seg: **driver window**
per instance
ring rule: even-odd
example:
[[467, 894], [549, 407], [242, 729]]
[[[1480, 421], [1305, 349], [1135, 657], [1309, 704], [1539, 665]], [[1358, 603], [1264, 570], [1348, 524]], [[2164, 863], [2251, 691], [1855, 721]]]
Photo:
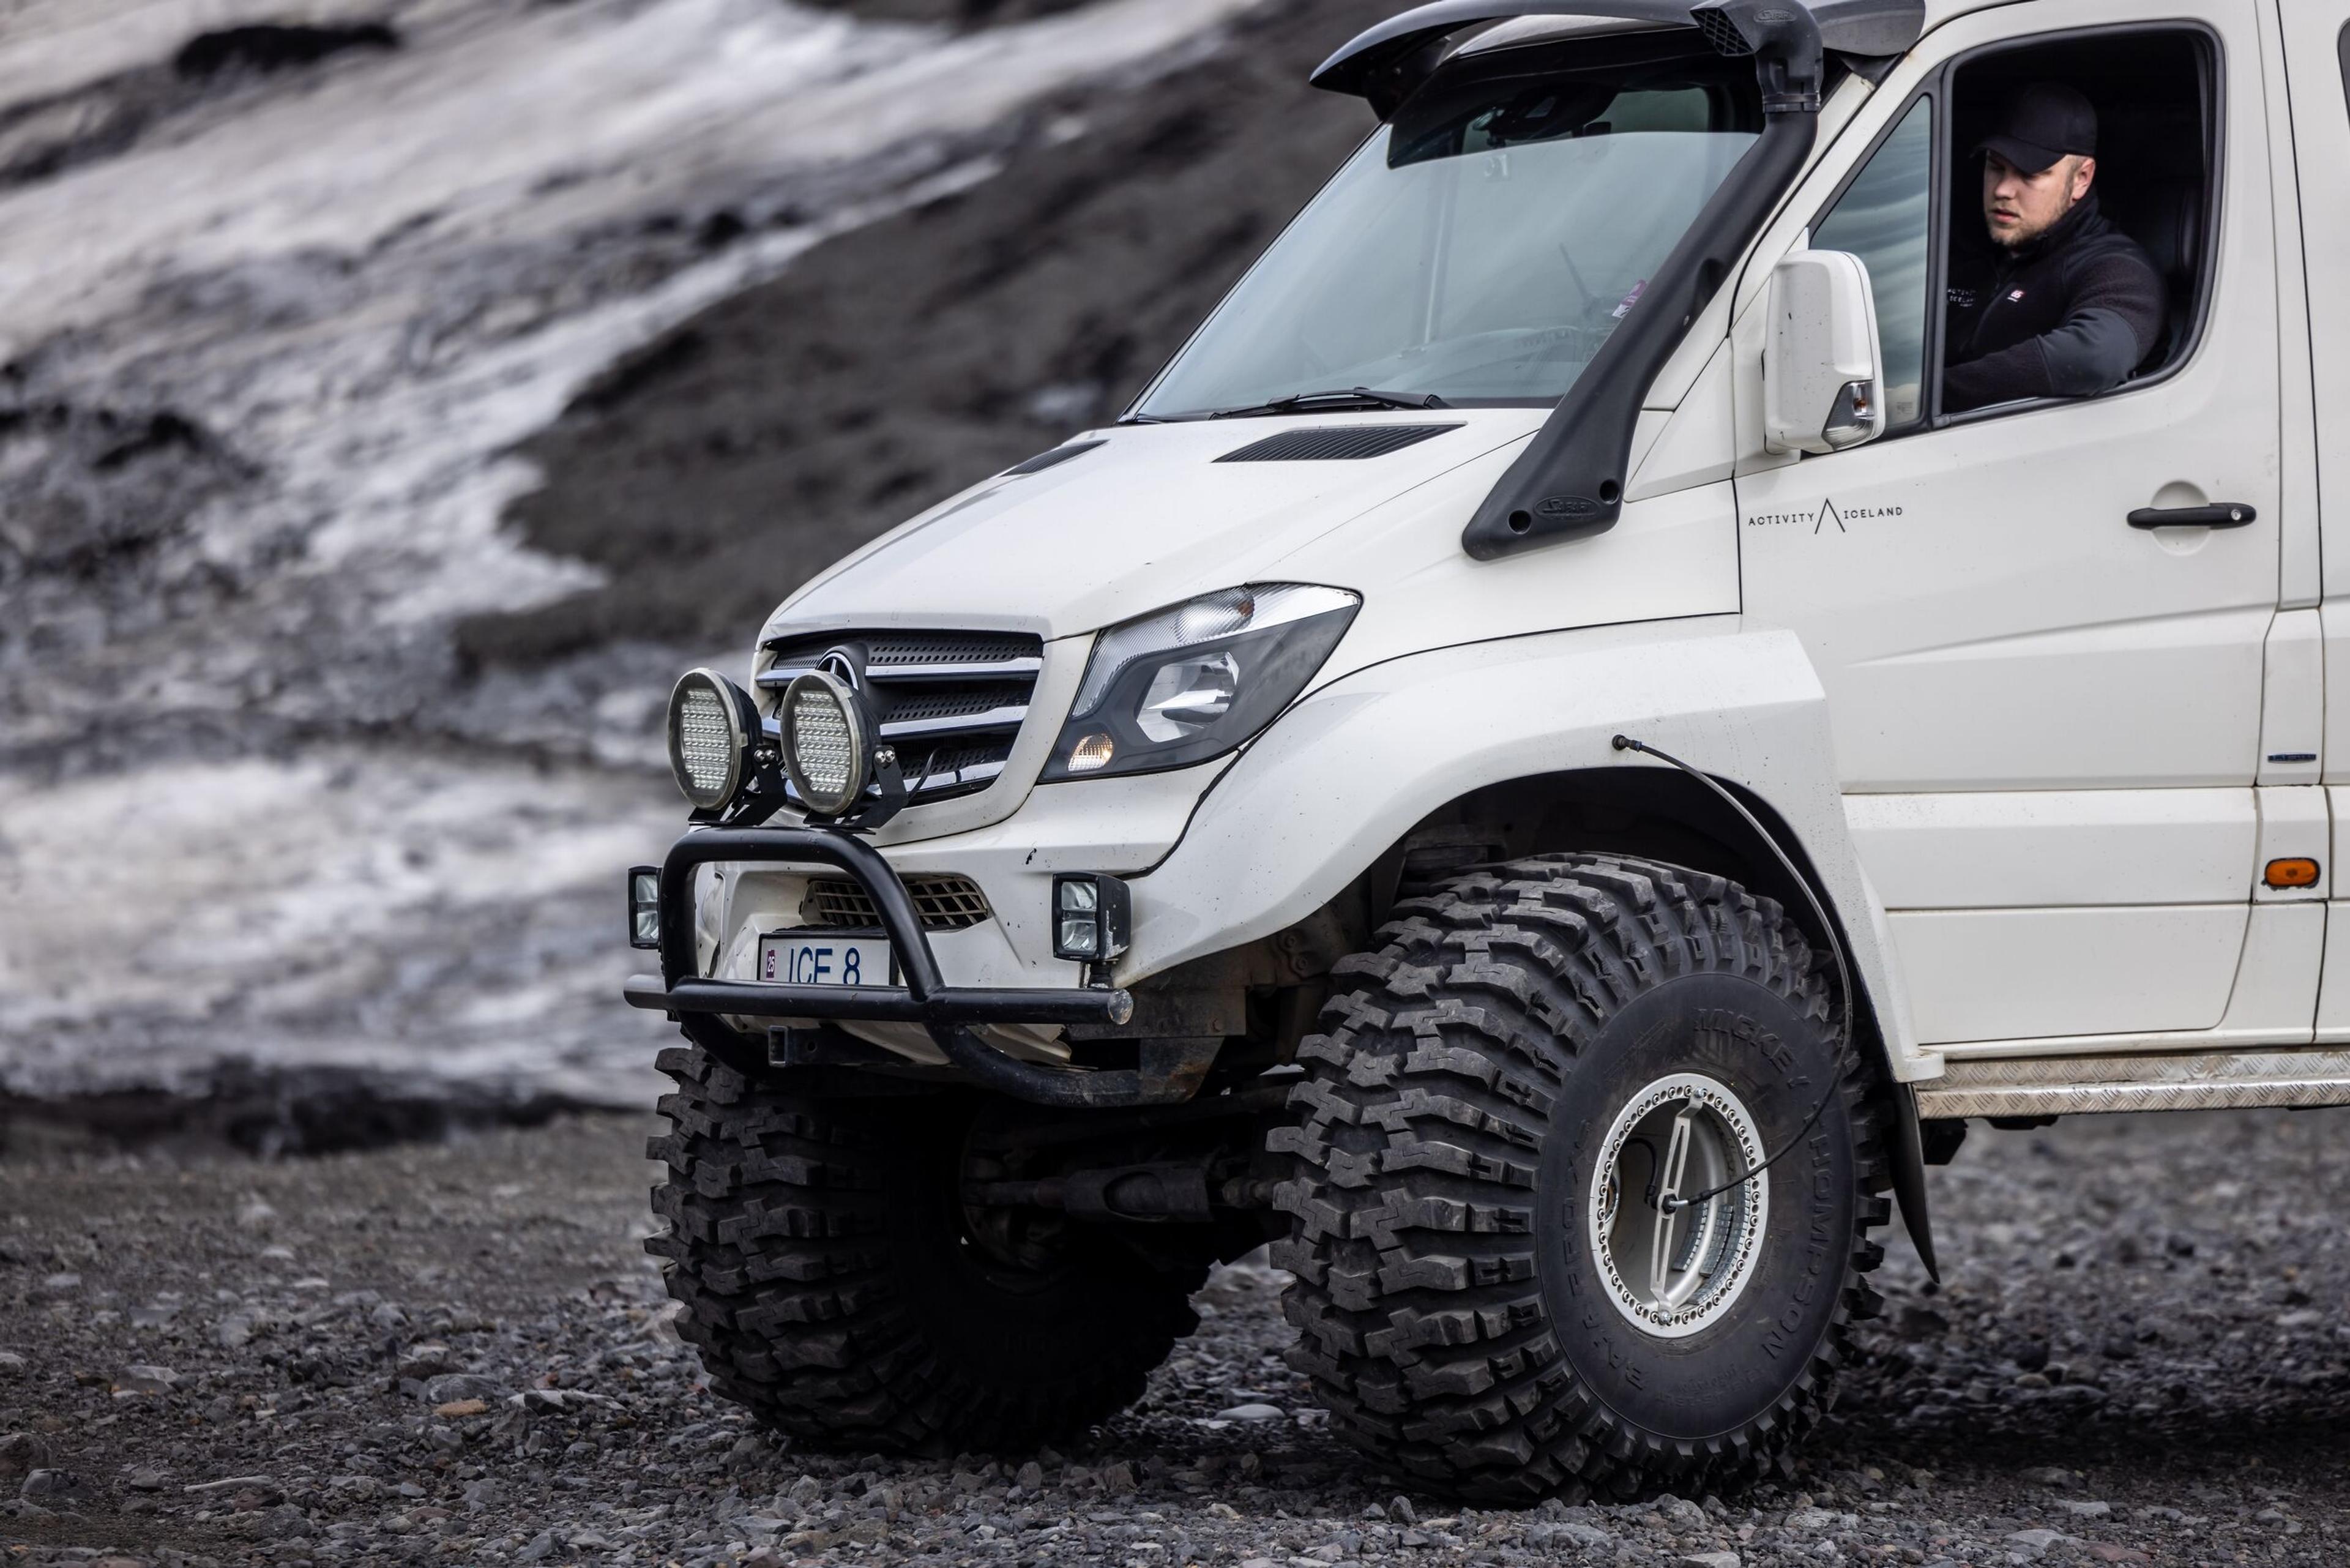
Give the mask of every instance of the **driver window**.
[[[1950, 416], [2115, 392], [2174, 369], [2190, 352], [2210, 282], [2205, 253], [2217, 191], [2217, 40], [2201, 29], [2184, 26], [2100, 29], [2004, 45], [1960, 61], [1951, 74], [1947, 181], [1949, 301], [1939, 411]], [[2035, 175], [2024, 166], [2057, 160]]]
[[1814, 248], [1850, 253], [1862, 260], [1868, 271], [1878, 324], [1884, 365], [1888, 431], [1912, 425], [1922, 418], [1931, 225], [1930, 196], [1933, 151], [1932, 99], [1918, 100], [1814, 230]]
[[[1884, 358], [1888, 433], [2013, 412], [2061, 400], [2106, 395], [2168, 373], [2189, 357], [2210, 295], [2209, 244], [2216, 191], [2215, 42], [2202, 29], [2179, 26], [2101, 29], [1994, 47], [1960, 60], [1945, 83], [1925, 88], [1813, 226], [1812, 246], [1857, 255], [1869, 274]], [[2000, 146], [2030, 160], [2029, 135], [2072, 137], [2105, 154], [2070, 155], [2040, 169], [2074, 177], [2061, 202], [2009, 192], [2013, 169]], [[2029, 219], [2043, 226], [2002, 245], [1993, 227]]]

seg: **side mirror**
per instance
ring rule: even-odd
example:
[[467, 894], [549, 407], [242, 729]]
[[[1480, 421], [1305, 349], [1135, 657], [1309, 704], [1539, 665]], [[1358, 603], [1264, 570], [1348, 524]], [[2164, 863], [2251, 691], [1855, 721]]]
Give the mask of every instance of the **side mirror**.
[[1766, 446], [1773, 453], [1825, 453], [1858, 444], [1882, 434], [1886, 424], [1882, 358], [1870, 281], [1864, 263], [1843, 252], [1804, 250], [1784, 256], [1773, 270], [1767, 302], [1771, 320], [1765, 357], [1763, 397]]

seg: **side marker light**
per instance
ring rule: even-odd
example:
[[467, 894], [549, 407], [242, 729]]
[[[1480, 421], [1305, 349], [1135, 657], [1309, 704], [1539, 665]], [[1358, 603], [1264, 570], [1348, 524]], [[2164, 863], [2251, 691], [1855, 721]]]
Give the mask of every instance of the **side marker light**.
[[2272, 860], [2267, 864], [2263, 879], [2266, 886], [2272, 888], [2298, 888], [2314, 887], [2319, 882], [2321, 876], [2320, 863], [2315, 859], [2307, 857], [2290, 857]]

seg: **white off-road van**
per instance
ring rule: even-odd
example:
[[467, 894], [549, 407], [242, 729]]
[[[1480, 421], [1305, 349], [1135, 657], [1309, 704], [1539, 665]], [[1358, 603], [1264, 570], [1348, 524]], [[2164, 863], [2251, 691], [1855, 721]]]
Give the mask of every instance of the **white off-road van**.
[[[1974, 1119], [2033, 1122], [2070, 1112], [2350, 1104], [2350, 922], [2329, 929], [2336, 778], [2350, 782], [2350, 0], [1440, 0], [1348, 43], [1314, 81], [1367, 99], [1378, 129], [1128, 412], [931, 509], [804, 587], [761, 628], [746, 686], [697, 670], [672, 700], [671, 753], [695, 816], [664, 864], [629, 874], [631, 938], [660, 962], [628, 996], [678, 1021], [657, 1251], [717, 1386], [789, 1434], [853, 1449], [1013, 1449], [1109, 1417], [1193, 1323], [1186, 1299], [1208, 1265], [1273, 1239], [1305, 1371], [1348, 1441], [1427, 1489], [1493, 1501], [1729, 1483], [1768, 1468], [1820, 1417], [1893, 1202], [1931, 1269], [1924, 1173]], [[1984, 239], [1981, 140], [2022, 85], [2056, 81], [2085, 94], [2102, 121], [2099, 200], [2163, 277], [2169, 324], [2133, 377], [2103, 395], [1946, 408], [1953, 258]]]

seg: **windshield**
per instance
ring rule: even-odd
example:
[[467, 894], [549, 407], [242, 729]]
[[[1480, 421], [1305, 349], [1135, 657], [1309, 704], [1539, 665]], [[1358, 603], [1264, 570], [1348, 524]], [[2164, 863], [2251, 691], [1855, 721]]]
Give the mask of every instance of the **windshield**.
[[1761, 118], [1751, 64], [1690, 51], [1683, 34], [1582, 42], [1568, 67], [1551, 50], [1514, 50], [1424, 88], [1357, 153], [1228, 296], [1128, 417], [1168, 420], [1254, 409], [1287, 397], [1361, 389], [1445, 403], [1551, 403], [1563, 395], [1620, 322], [1716, 187], [1758, 136]]

